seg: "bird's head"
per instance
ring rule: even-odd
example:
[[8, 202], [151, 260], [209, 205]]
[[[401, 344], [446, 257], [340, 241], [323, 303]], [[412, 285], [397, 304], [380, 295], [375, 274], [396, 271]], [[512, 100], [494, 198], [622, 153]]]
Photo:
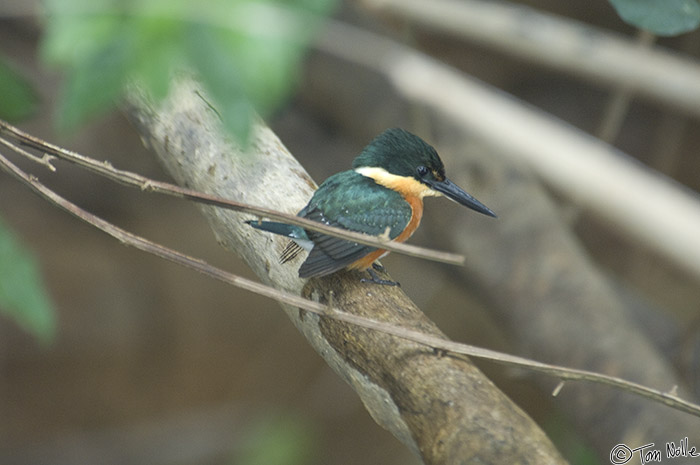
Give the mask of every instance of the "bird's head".
[[496, 217], [494, 212], [448, 179], [445, 175], [445, 167], [434, 148], [417, 136], [403, 129], [393, 128], [385, 131], [374, 139], [353, 162], [352, 166], [356, 172], [373, 179], [380, 184], [400, 192], [404, 195], [413, 195], [418, 197], [443, 195], [449, 199], [485, 215]]

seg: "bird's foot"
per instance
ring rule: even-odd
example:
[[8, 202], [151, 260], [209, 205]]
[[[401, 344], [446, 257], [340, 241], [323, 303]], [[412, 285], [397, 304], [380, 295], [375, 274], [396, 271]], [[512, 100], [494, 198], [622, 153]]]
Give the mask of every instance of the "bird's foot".
[[[385, 280], [381, 279], [376, 273], [374, 269], [374, 263], [372, 268], [368, 268], [367, 270], [371, 278], [372, 279], [362, 278], [360, 282], [367, 283], [372, 283], [382, 285], [392, 286], [396, 286], [400, 287], [400, 283], [396, 282], [397, 281]], [[384, 268], [379, 265], [383, 269]]]
[[385, 271], [385, 267], [378, 262], [376, 261], [372, 263], [372, 268], [377, 271], [379, 272], [383, 272]]

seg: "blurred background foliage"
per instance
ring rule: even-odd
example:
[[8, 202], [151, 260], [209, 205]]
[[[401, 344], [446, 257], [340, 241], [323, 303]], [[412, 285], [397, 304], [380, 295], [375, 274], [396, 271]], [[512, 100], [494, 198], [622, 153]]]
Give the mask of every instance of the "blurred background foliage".
[[[48, 207], [5, 177], [0, 186], [0, 256], [0, 361], [2, 365], [0, 395], [0, 463], [73, 463], [78, 456], [86, 463], [218, 463], [269, 464], [416, 463], [416, 459], [371, 421], [351, 391], [320, 361], [272, 304], [127, 250]], [[128, 125], [115, 111], [126, 84], [136, 79], [158, 100], [168, 93], [171, 73], [195, 73], [205, 86], [230, 134], [244, 141], [255, 112], [266, 118], [318, 180], [347, 166], [364, 142], [348, 138], [333, 124], [316, 117], [305, 96], [315, 91], [304, 83], [306, 48], [327, 15], [336, 14], [344, 20], [378, 27], [355, 3], [326, 0], [289, 1], [155, 0], [132, 2], [109, 0], [47, 0], [40, 5], [17, 1], [0, 7], [0, 118], [19, 123], [29, 132], [157, 178], [165, 177]], [[61, 166], [58, 176], [46, 181], [93, 211], [149, 237], [246, 275], [247, 271], [231, 257], [223, 256], [194, 207], [163, 199], [149, 199], [105, 183], [71, 167]], [[534, 0], [522, 3], [630, 35], [636, 27], [667, 38], [663, 45], [697, 55], [697, 32], [678, 38], [670, 37], [695, 30], [700, 22], [700, 4], [695, 0], [618, 0], [587, 2], [586, 7]], [[476, 74], [583, 127], [596, 124], [589, 105], [605, 97], [587, 87], [581, 92], [584, 104], [570, 95], [575, 85], [561, 76], [524, 70], [518, 78], [508, 75], [523, 64], [486, 54], [477, 45], [467, 51]], [[428, 285], [407, 271], [411, 266], [390, 268], [406, 288], [424, 289], [415, 298], [436, 311], [430, 316], [461, 340], [507, 346], [503, 335], [474, 323], [488, 318], [476, 309], [469, 321], [455, 317], [466, 306], [479, 308], [479, 302], [464, 303], [459, 292]], [[516, 397], [549, 431], [575, 464], [599, 463], [584, 443], [548, 405], [533, 387], [516, 379]], [[634, 152], [656, 111], [643, 103], [620, 137]], [[673, 301], [692, 294], [690, 280], [674, 273], [675, 287], [653, 296], [670, 308], [689, 308], [693, 303]], [[588, 231], [588, 245], [600, 256], [618, 240]], [[412, 39], [440, 51], [444, 38], [419, 31]], [[617, 273], [638, 274], [633, 261]], [[46, 291], [33, 254], [37, 256], [48, 286]], [[303, 409], [303, 413], [288, 415], [290, 405]], [[500, 374], [506, 386], [513, 378]], [[470, 46], [457, 43], [458, 53]]]
[[0, 311], [7, 317], [13, 318], [20, 326], [37, 337], [42, 343], [48, 343], [54, 335], [55, 327], [55, 312], [45, 290], [37, 269], [36, 261], [1, 220], [0, 223]]
[[36, 93], [28, 80], [21, 75], [1, 54], [0, 57], [0, 91], [4, 97], [0, 101], [0, 118], [4, 119], [11, 122], [17, 122], [22, 120], [31, 116], [37, 104], [36, 99]]
[[56, 120], [62, 127], [73, 129], [97, 113], [106, 111], [114, 106], [129, 80], [137, 80], [157, 101], [165, 97], [173, 72], [195, 72], [216, 102], [224, 125], [240, 139], [245, 140], [254, 110], [264, 117], [284, 102], [296, 81], [301, 56], [323, 16], [332, 10], [335, 0], [266, 1], [210, 0], [199, 2], [183, 0], [129, 2], [109, 0], [47, 0], [45, 4], [45, 29], [42, 41], [42, 56], [46, 62], [57, 65], [67, 73]]

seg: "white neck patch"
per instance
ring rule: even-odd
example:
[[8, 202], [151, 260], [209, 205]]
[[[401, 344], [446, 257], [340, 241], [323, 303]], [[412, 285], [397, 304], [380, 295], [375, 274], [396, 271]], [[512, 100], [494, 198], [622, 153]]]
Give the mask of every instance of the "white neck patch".
[[360, 167], [355, 169], [357, 173], [372, 179], [378, 184], [399, 192], [405, 196], [409, 195], [421, 198], [428, 196], [441, 196], [442, 194], [432, 189], [414, 178], [395, 175], [387, 171], [383, 168], [377, 167]]

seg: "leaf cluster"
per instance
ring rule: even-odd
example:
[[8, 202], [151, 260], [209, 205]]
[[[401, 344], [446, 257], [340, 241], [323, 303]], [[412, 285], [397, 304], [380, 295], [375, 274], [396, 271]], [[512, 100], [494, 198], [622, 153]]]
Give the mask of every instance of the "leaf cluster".
[[173, 73], [194, 71], [204, 84], [225, 126], [241, 140], [245, 141], [254, 111], [266, 116], [284, 101], [295, 81], [301, 57], [323, 15], [329, 12], [335, 0], [291, 0], [283, 1], [207, 0], [196, 2], [189, 0], [47, 0], [46, 5], [46, 26], [42, 50], [43, 58], [48, 62], [62, 67], [66, 72], [62, 99], [57, 110], [59, 125], [64, 129], [72, 129], [113, 106], [130, 80], [136, 80], [158, 101], [167, 94]]
[[692, 0], [609, 0], [612, 5], [623, 20], [629, 24], [661, 36], [673, 36], [692, 31], [697, 28], [700, 23], [700, 1]]
[[55, 312], [46, 292], [36, 263], [32, 256], [20, 243], [12, 232], [0, 220], [0, 314], [4, 314], [12, 318], [22, 327], [37, 337], [41, 342], [46, 343], [51, 340], [55, 332]]

